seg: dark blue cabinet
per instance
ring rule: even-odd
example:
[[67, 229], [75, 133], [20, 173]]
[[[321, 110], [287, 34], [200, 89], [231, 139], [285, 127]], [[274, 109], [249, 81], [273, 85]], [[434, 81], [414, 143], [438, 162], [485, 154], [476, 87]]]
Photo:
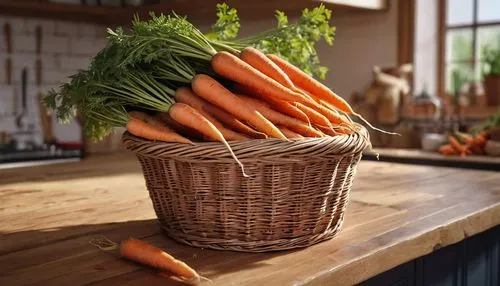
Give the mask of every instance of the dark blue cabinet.
[[429, 286], [433, 285], [440, 286], [500, 286], [500, 225], [494, 228], [466, 239], [459, 243], [439, 249], [427, 255], [401, 265], [368, 280], [359, 285], [366, 286]]

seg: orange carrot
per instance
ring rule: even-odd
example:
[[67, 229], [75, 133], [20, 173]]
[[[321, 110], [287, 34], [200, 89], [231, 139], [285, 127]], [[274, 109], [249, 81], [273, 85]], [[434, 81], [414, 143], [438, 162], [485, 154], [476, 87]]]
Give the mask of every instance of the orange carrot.
[[270, 108], [268, 104], [258, 99], [243, 95], [238, 95], [245, 103], [253, 107], [268, 119], [272, 122], [276, 124], [285, 126], [290, 129], [299, 134], [308, 137], [323, 137], [322, 133], [303, 122], [295, 118], [285, 115], [274, 110]]
[[481, 147], [477, 145], [470, 144], [469, 143], [468, 148], [471, 152], [472, 154], [481, 155], [485, 153], [484, 148], [481, 148]]
[[242, 122], [229, 113], [221, 109], [214, 105], [207, 105], [204, 109], [211, 114], [221, 122], [230, 128], [234, 130], [252, 138], [263, 139], [268, 138], [267, 135], [252, 128]]
[[344, 99], [337, 95], [332, 91], [321, 83], [298, 68], [277, 56], [269, 53], [268, 57], [285, 72], [296, 86], [308, 92], [313, 95], [326, 100], [331, 103], [336, 107], [345, 112], [351, 114], [355, 113], [351, 107]]
[[485, 144], [486, 146], [487, 138], [487, 134], [484, 132], [483, 132], [476, 135], [473, 140], [473, 144], [479, 146], [480, 148], [484, 148]]
[[192, 87], [196, 94], [215, 105], [225, 110], [233, 115], [237, 118], [247, 122], [259, 131], [260, 131], [271, 137], [287, 140], [287, 138], [283, 135], [279, 129], [257, 111], [249, 107], [238, 97], [232, 93], [219, 83], [208, 75], [197, 74], [192, 81]]
[[180, 124], [171, 118], [171, 116], [167, 113], [169, 112], [162, 112], [157, 114], [157, 119], [163, 122], [164, 122], [170, 127], [180, 134], [185, 136], [203, 141], [218, 141], [205, 136], [193, 129]]
[[468, 149], [466, 145], [462, 145], [456, 138], [450, 135], [448, 138], [449, 144], [454, 148], [456, 152], [462, 156], [464, 156], [470, 154], [470, 150]]
[[325, 116], [314, 109], [304, 104], [297, 102], [293, 104], [306, 114], [313, 124], [319, 126], [328, 128], [332, 129], [331, 123], [330, 122]]
[[[266, 134], [259, 132], [248, 126], [242, 122], [226, 111], [210, 103], [196, 94], [191, 89], [187, 88], [191, 92], [188, 96], [184, 95], [185, 99], [190, 98], [191, 103], [196, 104], [202, 108], [205, 112], [211, 115], [224, 124], [233, 130], [240, 133], [245, 134], [253, 138], [264, 139], [269, 137]], [[182, 89], [180, 94], [185, 91], [186, 87], [182, 87], [177, 90], [176, 93], [176, 100], [178, 96], [179, 90]]]
[[335, 107], [344, 112], [358, 117], [374, 130], [389, 134], [398, 134], [396, 133], [388, 132], [377, 128], [373, 126], [360, 115], [356, 113], [348, 103], [341, 97], [334, 93], [334, 92], [324, 85], [298, 68], [277, 56], [271, 54], [267, 56], [287, 74], [297, 88], [303, 89], [313, 95], [330, 103]]
[[448, 156], [451, 155], [456, 155], [459, 153], [449, 144], [448, 144], [441, 146], [439, 149], [439, 153], [442, 153], [440, 154]]
[[292, 103], [290, 102], [281, 101], [275, 100], [276, 101], [270, 100], [269, 102], [272, 108], [282, 113], [292, 117], [297, 118], [297, 119], [306, 122], [310, 127], [311, 125], [311, 121], [307, 114], [299, 108]]
[[299, 89], [302, 93], [303, 92], [307, 94], [313, 99], [314, 105], [311, 105], [311, 103], [307, 103], [308, 106], [315, 109], [329, 119], [332, 124], [343, 125], [350, 127], [352, 127], [350, 123], [352, 123], [345, 117], [347, 116], [340, 115], [336, 108], [332, 106], [332, 105], [317, 97], [309, 94], [306, 91]]
[[202, 280], [199, 274], [185, 263], [175, 258], [164, 251], [148, 243], [132, 238], [121, 242], [120, 247], [120, 252], [121, 256], [140, 263], [165, 271], [171, 272], [176, 276], [183, 279], [190, 284], [197, 284]]
[[239, 120], [229, 113], [213, 105], [209, 105], [211, 106], [206, 106], [206, 110], [215, 117], [221, 122], [230, 128], [234, 130], [252, 138], [263, 139], [268, 138], [268, 136], [261, 132], [257, 131]]
[[240, 54], [240, 58], [247, 63], [256, 69], [269, 77], [273, 79], [285, 87], [295, 91], [296, 88], [286, 73], [282, 70], [270, 59], [263, 53], [257, 49], [251, 47], [247, 47], [242, 50]]
[[450, 135], [449, 137], [448, 135], [448, 140], [450, 145], [459, 153], [463, 152], [464, 146], [458, 142], [458, 140], [454, 137]]
[[136, 136], [147, 139], [152, 140], [156, 140], [168, 142], [182, 143], [193, 144], [192, 141], [180, 135], [166, 125], [159, 122], [146, 114], [134, 112], [135, 113], [130, 113], [130, 117], [127, 123], [127, 131]]
[[282, 113], [298, 119], [306, 122], [311, 125], [309, 117], [301, 110], [295, 106], [290, 102], [275, 99], [268, 95], [264, 94], [260, 94], [256, 91], [250, 88], [237, 83], [233, 84], [233, 89], [236, 93], [241, 94], [255, 96], [271, 104], [272, 108]]
[[234, 55], [224, 51], [221, 51], [214, 55], [211, 61], [211, 65], [214, 71], [220, 75], [226, 78], [251, 88], [263, 94], [268, 94], [274, 98], [281, 100], [290, 101], [305, 102], [309, 101], [305, 96], [289, 89], [283, 86], [273, 79], [267, 76], [242, 60]]
[[170, 107], [169, 111], [169, 115], [176, 121], [182, 125], [196, 130], [205, 136], [216, 140], [222, 142], [226, 146], [229, 151], [231, 155], [239, 165], [245, 177], [249, 177], [245, 172], [242, 164], [236, 156], [228, 143], [222, 134], [212, 123], [196, 110], [188, 105], [183, 103], [175, 103]]
[[225, 139], [230, 141], [237, 140], [246, 140], [250, 138], [246, 136], [224, 127], [222, 123], [209, 113], [205, 111], [205, 106], [209, 103], [204, 100], [196, 95], [190, 88], [186, 87], [181, 87], [176, 90], [175, 97], [176, 102], [184, 103], [192, 107], [202, 114], [206, 118], [222, 133]]
[[281, 130], [284, 135], [291, 139], [302, 139], [305, 138], [301, 135], [293, 131], [292, 131], [284, 126], [280, 125], [276, 126]]

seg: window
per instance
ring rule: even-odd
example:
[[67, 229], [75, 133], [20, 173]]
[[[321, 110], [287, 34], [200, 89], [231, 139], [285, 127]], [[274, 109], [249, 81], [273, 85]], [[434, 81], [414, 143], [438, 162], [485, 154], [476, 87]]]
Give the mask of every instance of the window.
[[500, 0], [443, 0], [446, 2], [443, 13], [445, 17], [444, 24], [444, 58], [443, 62], [444, 66], [441, 70], [444, 75], [444, 90], [448, 93], [455, 93], [465, 82], [481, 80], [484, 67], [482, 63], [483, 51], [485, 47], [500, 48]]

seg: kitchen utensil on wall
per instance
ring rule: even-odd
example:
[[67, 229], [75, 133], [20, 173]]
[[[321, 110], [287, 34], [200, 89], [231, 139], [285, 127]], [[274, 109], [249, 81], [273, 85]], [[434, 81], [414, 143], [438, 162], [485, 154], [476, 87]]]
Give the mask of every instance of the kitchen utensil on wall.
[[7, 54], [11, 54], [12, 52], [12, 41], [11, 28], [10, 24], [6, 22], [5, 24], [4, 22], [4, 32], [5, 42], [6, 44]]
[[12, 52], [12, 42], [11, 31], [11, 27], [9, 23], [4, 23], [3, 29], [3, 33], [5, 38], [5, 43], [7, 55], [8, 55], [5, 60], [5, 66], [4, 66], [6, 73], [6, 81], [7, 85], [13, 84], [12, 83], [12, 62], [10, 56]]
[[27, 115], [28, 117], [27, 110], [27, 82], [28, 78], [27, 72], [27, 68], [23, 68], [22, 72], [21, 87], [21, 111], [16, 117], [16, 123], [17, 127], [21, 130], [25, 128], [27, 123]]
[[39, 59], [37, 59], [35, 64], [36, 66], [36, 75], [35, 82], [36, 80], [36, 85], [39, 86], [42, 84], [42, 61], [39, 57]]
[[35, 77], [35, 81], [37, 86], [40, 86], [42, 82], [42, 64], [41, 53], [42, 33], [42, 27], [37, 25], [36, 30], [36, 50], [37, 58], [35, 64], [35, 73], [36, 71]]
[[37, 55], [39, 55], [41, 54], [41, 50], [42, 32], [42, 28], [41, 26], [37, 26], [35, 30], [36, 38], [36, 51]]

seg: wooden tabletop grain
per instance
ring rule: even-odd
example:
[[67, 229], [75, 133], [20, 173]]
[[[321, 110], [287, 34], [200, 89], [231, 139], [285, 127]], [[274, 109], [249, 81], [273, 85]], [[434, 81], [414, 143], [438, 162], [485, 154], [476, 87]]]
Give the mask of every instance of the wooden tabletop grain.
[[333, 239], [305, 249], [270, 253], [252, 254], [206, 250], [185, 246], [172, 241], [163, 234], [156, 220], [153, 208], [146, 189], [138, 161], [128, 153], [86, 159], [82, 162], [6, 170], [0, 170], [0, 285], [85, 285], [174, 285], [178, 283], [161, 276], [152, 270], [119, 258], [115, 252], [99, 250], [88, 241], [103, 236], [118, 242], [131, 236], [142, 239], [161, 247], [187, 263], [213, 281], [212, 285], [347, 285], [358, 283], [398, 265], [500, 224], [500, 172], [459, 169], [364, 161], [359, 165], [344, 226], [339, 235]]

